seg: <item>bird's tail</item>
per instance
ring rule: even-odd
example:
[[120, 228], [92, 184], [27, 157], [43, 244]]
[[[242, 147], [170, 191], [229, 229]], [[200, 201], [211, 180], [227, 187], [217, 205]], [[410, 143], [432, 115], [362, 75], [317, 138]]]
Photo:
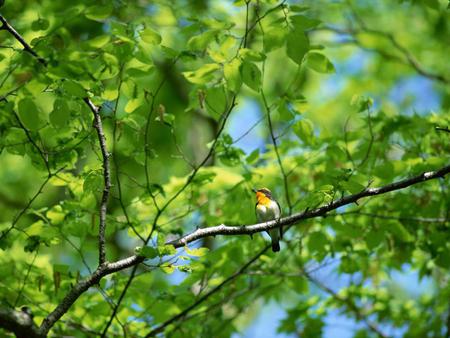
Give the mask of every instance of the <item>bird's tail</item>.
[[272, 250], [273, 252], [277, 252], [280, 251], [280, 245], [279, 240], [280, 242], [279, 230], [277, 229], [273, 229], [269, 231], [270, 238], [271, 236]]
[[273, 239], [272, 242], [272, 250], [273, 252], [277, 252], [280, 251], [280, 247], [279, 240], [277, 239]]

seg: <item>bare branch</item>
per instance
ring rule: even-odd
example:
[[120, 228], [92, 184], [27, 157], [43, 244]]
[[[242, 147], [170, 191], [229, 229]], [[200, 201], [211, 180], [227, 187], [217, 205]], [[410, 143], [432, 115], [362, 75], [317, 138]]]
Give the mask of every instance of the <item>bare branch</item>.
[[356, 194], [347, 196], [331, 203], [313, 210], [295, 214], [281, 219], [252, 225], [234, 226], [227, 226], [223, 224], [217, 226], [205, 228], [200, 228], [192, 233], [175, 240], [168, 243], [177, 247], [181, 247], [193, 241], [210, 236], [223, 235], [227, 236], [234, 235], [247, 235], [265, 231], [282, 226], [293, 225], [305, 219], [313, 218], [317, 217], [324, 216], [329, 212], [342, 206], [357, 202], [358, 200], [362, 198], [384, 194], [391, 191], [400, 190], [415, 184], [445, 176], [450, 172], [450, 165], [435, 171], [425, 172], [417, 176], [407, 179], [402, 180], [377, 188], [367, 188]]
[[[322, 30], [329, 31], [339, 34], [348, 35], [353, 38], [350, 40], [343, 41], [343, 43], [347, 43], [353, 44], [364, 50], [375, 52], [387, 59], [397, 61], [403, 64], [409, 65], [412, 68], [419, 74], [432, 80], [435, 80], [444, 84], [448, 84], [450, 80], [443, 75], [426, 70], [408, 50], [402, 45], [398, 41], [392, 34], [385, 32], [365, 27], [361, 27], [361, 30], [351, 28], [347, 29], [343, 29], [339, 28], [327, 26], [313, 29], [316, 31]], [[402, 55], [401, 57], [386, 52], [384, 49], [372, 48], [366, 46], [359, 40], [357, 36], [360, 31], [372, 34], [382, 36], [388, 39], [396, 50]]]
[[106, 223], [107, 206], [111, 184], [109, 160], [110, 155], [107, 150], [106, 139], [103, 129], [101, 117], [99, 111], [100, 109], [88, 98], [84, 98], [83, 101], [88, 105], [94, 116], [94, 120], [93, 125], [96, 130], [101, 150], [103, 161], [103, 165], [104, 187], [100, 206], [99, 225], [99, 233], [98, 237], [99, 243], [99, 265], [105, 264], [106, 258], [106, 241], [105, 239]]
[[0, 309], [0, 327], [5, 329], [15, 334], [17, 338], [41, 338], [45, 336], [41, 334], [38, 328], [33, 321], [32, 315], [25, 311], [19, 311], [12, 309]]
[[450, 133], [450, 129], [447, 127], [442, 127], [436, 126], [435, 129], [437, 131], [443, 131], [449, 133]]
[[[277, 221], [273, 221], [247, 226], [227, 226], [223, 225], [207, 228], [199, 229], [188, 235], [166, 244], [174, 245], [176, 248], [185, 246], [186, 244], [201, 238], [218, 235], [230, 236], [237, 235], [246, 235], [269, 230], [280, 226], [289, 225], [293, 225], [302, 220], [316, 217], [325, 216], [329, 211], [334, 210], [344, 205], [350, 204], [364, 197], [380, 195], [393, 191], [400, 190], [425, 181], [442, 177], [450, 173], [450, 165], [435, 171], [425, 172], [419, 175], [377, 188], [368, 188], [357, 194], [350, 195], [325, 206], [313, 210], [295, 214]], [[59, 318], [64, 315], [81, 294], [85, 292], [88, 288], [98, 283], [104, 276], [142, 263], [146, 258], [134, 255], [118, 261], [101, 266], [91, 275], [84, 280], [75, 285], [53, 312], [45, 319], [40, 328], [46, 334]]]

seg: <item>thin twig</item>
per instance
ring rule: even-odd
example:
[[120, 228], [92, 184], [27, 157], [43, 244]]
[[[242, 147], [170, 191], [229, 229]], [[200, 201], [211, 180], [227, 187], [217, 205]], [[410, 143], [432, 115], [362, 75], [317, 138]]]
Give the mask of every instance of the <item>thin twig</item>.
[[447, 127], [442, 127], [436, 126], [435, 129], [437, 131], [443, 131], [449, 133], [450, 133], [450, 129]]
[[264, 93], [263, 89], [261, 89], [261, 95], [266, 112], [268, 121], [269, 130], [271, 138], [274, 148], [278, 164], [281, 172], [284, 185], [285, 198], [288, 206], [288, 215], [292, 215], [292, 204], [290, 198], [288, 179], [287, 175], [282, 162], [277, 143], [274, 133], [272, 121], [271, 116], [271, 112]]
[[[192, 233], [174, 241], [166, 243], [177, 247], [182, 247], [191, 242], [204, 237], [219, 235], [229, 236], [249, 234], [266, 231], [280, 226], [289, 225], [294, 225], [305, 219], [324, 216], [330, 211], [334, 210], [344, 205], [351, 204], [360, 199], [366, 197], [384, 194], [392, 191], [399, 190], [430, 180], [442, 177], [450, 173], [450, 165], [435, 171], [426, 172], [408, 179], [401, 180], [378, 188], [368, 188], [359, 193], [341, 198], [341, 199], [311, 211], [307, 211], [290, 216], [282, 219], [254, 225], [229, 227], [222, 225], [197, 230]], [[134, 255], [124, 259], [98, 267], [96, 271], [85, 279], [77, 283], [59, 304], [52, 313], [45, 318], [40, 328], [41, 332], [47, 333], [60, 317], [65, 314], [72, 305], [79, 297], [83, 293], [92, 286], [97, 284], [104, 276], [138, 265], [144, 261], [145, 257]]]
[[164, 330], [164, 328], [182, 318], [191, 311], [201, 304], [211, 296], [221, 290], [223, 286], [224, 286], [242, 274], [268, 250], [272, 246], [267, 245], [259, 252], [254, 256], [245, 264], [241, 267], [234, 273], [208, 292], [198, 299], [192, 304], [176, 315], [167, 320], [163, 323], [152, 329], [144, 338], [152, 337]]
[[37, 54], [31, 47], [23, 38], [8, 22], [1, 14], [0, 16], [0, 23], [1, 21], [2, 25], [0, 28], [2, 30], [6, 30], [13, 35], [16, 40], [23, 46], [24, 50], [36, 58], [39, 62], [45, 66], [47, 65], [47, 64], [46, 60], [38, 56]]
[[290, 216], [276, 220], [252, 225], [234, 226], [227, 226], [223, 224], [216, 226], [204, 228], [200, 228], [189, 234], [168, 243], [177, 247], [181, 247], [191, 242], [208, 236], [225, 235], [248, 235], [277, 228], [281, 226], [292, 225], [296, 224], [300, 221], [306, 219], [324, 216], [329, 212], [345, 205], [352, 204], [365, 197], [380, 195], [393, 191], [400, 190], [419, 183], [433, 179], [441, 178], [450, 173], [450, 165], [435, 171], [426, 172], [408, 179], [401, 180], [378, 188], [367, 188], [356, 194], [345, 196], [340, 199], [328, 204], [309, 211], [294, 214]]
[[83, 98], [84, 102], [88, 105], [94, 116], [94, 120], [93, 125], [96, 130], [102, 155], [103, 163], [102, 162], [103, 167], [104, 187], [100, 204], [99, 227], [99, 232], [98, 236], [99, 244], [99, 265], [105, 264], [106, 260], [106, 241], [105, 237], [106, 227], [106, 222], [107, 206], [111, 184], [110, 174], [109, 157], [110, 155], [107, 150], [106, 139], [103, 129], [99, 108], [88, 99], [90, 98]]
[[346, 305], [348, 309], [354, 313], [357, 319], [364, 322], [368, 328], [380, 337], [383, 338], [388, 337], [381, 330], [378, 326], [369, 320], [367, 315], [363, 313], [363, 311], [357, 307], [355, 303], [351, 299], [342, 297], [333, 290], [324, 284], [320, 281], [311, 276], [308, 272], [304, 271], [304, 276], [311, 282], [319, 288], [327, 293], [333, 297], [337, 301]]
[[425, 223], [435, 223], [446, 222], [446, 217], [436, 218], [414, 217], [400, 217], [389, 215], [380, 215], [378, 214], [359, 211], [349, 211], [347, 212], [337, 213], [331, 216], [343, 216], [350, 215], [363, 216], [367, 216], [373, 218], [386, 219], [404, 221], [420, 222]]

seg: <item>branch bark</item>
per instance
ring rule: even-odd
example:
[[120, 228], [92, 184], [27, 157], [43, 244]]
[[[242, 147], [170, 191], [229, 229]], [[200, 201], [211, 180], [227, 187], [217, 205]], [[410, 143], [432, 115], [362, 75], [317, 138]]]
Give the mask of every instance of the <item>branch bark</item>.
[[[245, 226], [232, 226], [220, 225], [208, 228], [199, 229], [174, 241], [168, 242], [167, 244], [173, 245], [177, 248], [185, 246], [186, 244], [204, 237], [220, 235], [228, 236], [239, 235], [246, 235], [269, 230], [281, 226], [298, 224], [301, 220], [324, 216], [329, 212], [345, 205], [353, 203], [364, 197], [374, 196], [384, 194], [393, 191], [400, 190], [419, 183], [443, 177], [450, 173], [450, 165], [437, 170], [425, 172], [411, 178], [402, 180], [377, 188], [368, 188], [356, 194], [344, 197], [337, 201], [310, 211], [295, 214], [280, 220]], [[88, 289], [98, 283], [105, 276], [142, 263], [146, 258], [134, 255], [127, 258], [111, 263], [106, 263], [102, 266], [99, 266], [95, 272], [82, 281], [76, 284], [57, 307], [44, 320], [39, 330], [42, 336], [45, 336], [51, 328], [69, 309], [76, 300]]]
[[106, 260], [106, 241], [105, 239], [106, 223], [107, 206], [111, 185], [109, 158], [110, 155], [107, 150], [106, 139], [103, 128], [101, 117], [99, 111], [100, 109], [88, 98], [84, 98], [83, 101], [88, 105], [94, 116], [94, 121], [93, 125], [96, 130], [102, 154], [103, 167], [104, 187], [100, 206], [99, 223], [99, 232], [98, 236], [99, 244], [99, 265], [105, 264]]
[[[96, 129], [103, 159], [103, 164], [104, 188], [100, 207], [99, 236], [99, 265], [103, 265], [106, 262], [105, 237], [107, 205], [111, 184], [109, 162], [109, 154], [106, 145], [106, 139], [103, 130], [101, 118], [99, 112], [100, 109], [87, 97], [83, 99], [94, 115], [94, 128]], [[24, 50], [37, 59], [42, 65], [47, 66], [46, 60], [39, 56], [16, 30], [9, 23], [1, 14], [0, 16], [0, 21], [2, 24], [0, 27], [1, 30], [6, 30], [23, 46]], [[47, 159], [40, 149], [33, 141], [26, 130], [21, 123], [17, 115], [16, 116], [17, 120], [24, 129], [29, 139], [38, 150], [46, 165], [49, 176], [51, 175]]]
[[23, 46], [24, 50], [30, 54], [38, 60], [42, 65], [46, 66], [47, 64], [46, 60], [39, 56], [23, 38], [9, 23], [1, 14], [0, 17], [0, 22], [3, 24], [0, 27], [1, 30], [5, 30], [7, 31]]
[[422, 182], [442, 177], [450, 173], [450, 165], [435, 171], [424, 172], [411, 178], [402, 180], [377, 188], [368, 188], [356, 194], [350, 195], [328, 204], [313, 210], [295, 214], [281, 219], [252, 225], [234, 226], [227, 226], [223, 224], [217, 226], [205, 228], [200, 228], [189, 234], [168, 243], [177, 248], [204, 237], [220, 235], [248, 235], [269, 230], [277, 227], [296, 224], [302, 220], [317, 217], [324, 216], [329, 212], [343, 206], [356, 202], [362, 198], [384, 194], [393, 191], [403, 189]]
[[37, 326], [34, 324], [32, 316], [26, 311], [20, 311], [12, 309], [0, 309], [0, 327], [5, 329], [15, 334], [17, 338], [40, 338], [45, 337], [40, 332]]

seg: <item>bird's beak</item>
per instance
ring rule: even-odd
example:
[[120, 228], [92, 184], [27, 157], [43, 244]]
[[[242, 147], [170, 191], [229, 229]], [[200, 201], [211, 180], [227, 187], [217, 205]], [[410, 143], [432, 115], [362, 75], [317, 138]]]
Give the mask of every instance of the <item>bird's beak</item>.
[[257, 191], [257, 189], [253, 188], [251, 189], [255, 194]]

